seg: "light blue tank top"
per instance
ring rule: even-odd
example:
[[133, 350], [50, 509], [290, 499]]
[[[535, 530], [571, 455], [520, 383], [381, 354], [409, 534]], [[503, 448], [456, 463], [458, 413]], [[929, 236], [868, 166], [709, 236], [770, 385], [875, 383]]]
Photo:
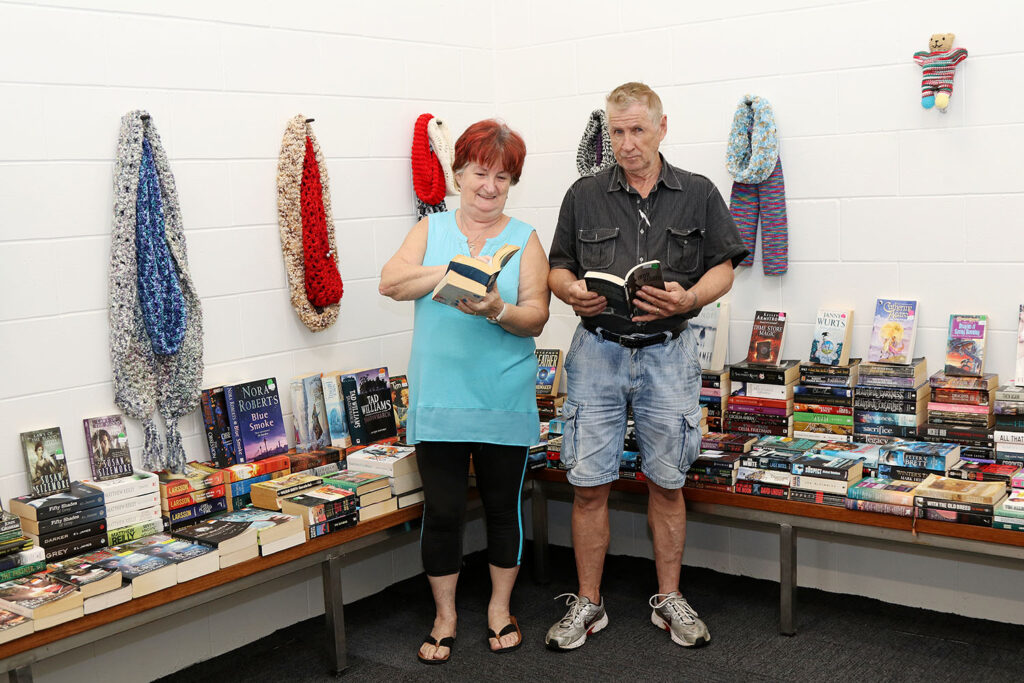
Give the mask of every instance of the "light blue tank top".
[[[429, 293], [415, 301], [415, 323], [408, 375], [410, 387], [410, 404], [407, 426], [407, 440], [411, 443], [423, 441], [479, 442], [507, 445], [531, 446], [539, 442], [539, 423], [535, 391], [537, 365], [533, 338], [516, 336], [480, 316], [472, 316], [433, 300]], [[521, 255], [534, 228], [513, 218], [499, 235], [486, 241], [480, 253], [489, 256], [506, 243], [517, 245], [521, 249], [498, 274], [497, 285], [502, 300], [510, 304], [517, 304]], [[424, 266], [447, 265], [456, 254], [470, 255], [467, 239], [457, 227], [454, 211], [429, 215], [427, 246], [423, 261]]]

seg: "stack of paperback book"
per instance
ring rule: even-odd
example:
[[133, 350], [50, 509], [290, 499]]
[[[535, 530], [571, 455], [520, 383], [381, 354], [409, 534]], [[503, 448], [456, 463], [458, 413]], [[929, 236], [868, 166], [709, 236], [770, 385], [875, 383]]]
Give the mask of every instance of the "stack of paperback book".
[[254, 484], [279, 478], [290, 474], [290, 460], [288, 455], [278, 455], [251, 463], [235, 464], [224, 469], [228, 510], [240, 510], [251, 504], [251, 488]]
[[1014, 480], [1014, 487], [1010, 490], [1007, 498], [994, 508], [992, 527], [999, 529], [1018, 531], [1024, 531], [1024, 476], [1019, 474]]
[[71, 482], [69, 491], [37, 498], [27, 495], [11, 499], [10, 504], [11, 511], [20, 517], [22, 530], [38, 545], [44, 548], [46, 561], [69, 557], [108, 545], [106, 514], [103, 492], [78, 482]]
[[350, 490], [326, 483], [304, 491], [300, 495], [283, 498], [281, 508], [282, 512], [297, 516], [302, 522], [307, 539], [313, 539], [355, 525], [358, 521], [358, 507], [356, 495]]
[[[41, 547], [35, 545], [31, 549], [14, 551], [0, 555], [0, 582], [8, 581], [41, 571], [45, 566], [45, 553]], [[0, 510], [0, 542], [6, 543], [22, 541], [27, 538], [21, 528], [21, 518], [14, 514]]]
[[[347, 446], [364, 446], [378, 441], [397, 438], [397, 429], [392, 391], [387, 367], [324, 373], [321, 379], [331, 437], [331, 444], [343, 449]], [[342, 416], [347, 434], [342, 434], [341, 424], [335, 425]]]
[[919, 518], [989, 527], [993, 525], [994, 511], [1002, 505], [1007, 497], [1007, 491], [1003, 482], [987, 482], [969, 481], [932, 474], [920, 483], [915, 490], [914, 504]]
[[161, 501], [158, 475], [137, 470], [133, 475], [121, 478], [98, 481], [85, 480], [84, 484], [103, 493], [106, 509], [106, 523], [107, 545], [112, 546], [163, 531], [165, 526], [161, 516]]
[[83, 616], [83, 594], [75, 586], [61, 581], [44, 573], [40, 573], [6, 582], [0, 584], [0, 608], [32, 620], [33, 630], [40, 631]]
[[764, 365], [755, 365], [745, 361], [731, 366], [729, 370], [731, 392], [725, 412], [723, 432], [758, 435], [792, 436], [793, 424], [793, 406], [794, 388], [799, 381], [799, 361], [788, 360], [775, 367]]
[[881, 445], [879, 450], [878, 469], [877, 476], [884, 478], [915, 482], [921, 482], [933, 475], [945, 476], [949, 469], [959, 461], [959, 445], [953, 444], [907, 441]]
[[907, 365], [864, 362], [860, 364], [859, 383], [855, 388], [854, 403], [854, 431], [856, 440], [882, 444], [898, 439], [916, 439], [918, 426], [926, 421], [927, 414], [928, 390], [926, 358], [915, 358]]
[[173, 536], [189, 541], [216, 547], [219, 555], [219, 564], [221, 569], [258, 557], [260, 552], [259, 548], [258, 531], [251, 521], [228, 521], [214, 517], [194, 525], [185, 527], [172, 532]]
[[998, 388], [994, 395], [994, 407], [995, 419], [993, 435], [996, 463], [1012, 463], [1024, 465], [1024, 385], [1008, 385]]
[[201, 463], [187, 463], [182, 474], [176, 474], [164, 471], [159, 473], [159, 504], [163, 514], [164, 528], [169, 531], [194, 524], [216, 513], [227, 510], [227, 498], [224, 471], [213, 468], [208, 469]]
[[707, 409], [707, 419], [708, 427], [711, 432], [722, 432], [722, 423], [730, 393], [730, 383], [729, 370], [726, 368], [718, 371], [703, 371], [701, 377], [700, 404]]
[[288, 453], [290, 473], [304, 472], [315, 476], [326, 476], [342, 469], [343, 461], [341, 449], [329, 445], [321, 449], [304, 452], [292, 451]]
[[623, 450], [619, 463], [619, 468], [618, 472], [620, 478], [644, 481], [645, 477], [641, 468], [641, 463], [640, 448], [636, 437], [635, 428], [635, 424], [632, 419], [628, 419], [626, 432], [624, 437]]
[[266, 510], [276, 511], [281, 510], [283, 499], [317, 487], [323, 483], [323, 479], [300, 471], [278, 478], [253, 484], [250, 491], [253, 506]]
[[918, 429], [918, 439], [961, 444], [961, 459], [981, 462], [995, 462], [995, 455], [992, 430], [995, 422], [993, 408], [998, 377], [992, 373], [979, 376], [957, 375], [942, 371], [934, 374], [929, 380], [930, 398], [928, 405], [928, 422]]
[[409, 446], [382, 444], [375, 444], [348, 456], [347, 463], [349, 470], [359, 472], [382, 475], [388, 477], [391, 491], [394, 497], [394, 508], [387, 500], [373, 504], [380, 507], [368, 507], [360, 506], [360, 522], [393, 510], [408, 507], [423, 501], [422, 482], [419, 473], [414, 447]]
[[696, 488], [726, 492], [733, 492], [737, 481], [737, 474], [741, 453], [708, 450], [701, 453], [691, 465], [686, 478], [685, 487]]
[[821, 452], [812, 452], [794, 458], [791, 463], [792, 480], [789, 495], [790, 500], [844, 507], [848, 488], [854, 485], [862, 479], [864, 460], [845, 452], [843, 457], [837, 457]]
[[797, 458], [802, 456], [797, 452], [757, 446], [748, 453], [740, 455], [734, 488], [736, 493], [780, 499], [788, 499], [792, 481], [791, 464]]
[[304, 543], [306, 539], [306, 534], [301, 520], [297, 516], [270, 510], [264, 510], [252, 507], [236, 510], [219, 515], [216, 519], [222, 522], [235, 522], [248, 523], [249, 527], [256, 531], [260, 554], [266, 556]]
[[864, 443], [841, 441], [819, 441], [817, 445], [808, 451], [808, 455], [820, 455], [834, 458], [839, 457], [860, 459], [863, 463], [863, 473], [865, 477], [876, 476], [880, 449], [878, 445]]
[[833, 441], [852, 441], [854, 425], [853, 388], [858, 382], [860, 359], [854, 359], [845, 365], [829, 365], [806, 363], [801, 364], [800, 384], [794, 388], [794, 414], [793, 437]]
[[848, 509], [907, 517], [915, 516], [914, 499], [914, 492], [919, 483], [879, 477], [866, 477], [848, 488], [845, 505]]
[[11, 611], [4, 609], [0, 609], [0, 645], [30, 634], [34, 632], [34, 624], [32, 620], [26, 617]]
[[[317, 372], [294, 377], [291, 382], [292, 416], [295, 450], [299, 453], [321, 450], [332, 443], [332, 436], [328, 422], [328, 410], [326, 405], [321, 373]], [[328, 382], [334, 381], [331, 377]]]
[[[383, 474], [344, 470], [325, 478], [324, 483], [351, 492], [355, 497], [355, 503], [360, 512], [364, 509], [368, 510], [366, 520], [383, 513], [377, 510], [384, 509], [389, 512], [397, 509], [397, 503], [390, 487], [389, 478]], [[380, 504], [382, 508], [374, 507]]]
[[757, 437], [741, 434], [733, 434], [712, 432], [708, 432], [702, 436], [701, 451], [726, 452], [739, 453], [741, 454], [749, 452], [758, 441]]

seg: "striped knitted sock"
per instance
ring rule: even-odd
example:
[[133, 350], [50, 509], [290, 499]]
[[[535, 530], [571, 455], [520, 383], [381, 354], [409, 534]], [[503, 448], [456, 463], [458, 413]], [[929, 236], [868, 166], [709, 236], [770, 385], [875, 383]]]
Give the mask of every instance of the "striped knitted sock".
[[748, 256], [739, 264], [743, 266], [752, 266], [759, 214], [758, 185], [749, 183], [733, 182], [730, 200], [730, 210], [739, 231], [742, 241], [748, 252]]
[[780, 156], [770, 176], [758, 185], [762, 242], [762, 259], [765, 275], [782, 275], [786, 273], [788, 264], [788, 225], [785, 198], [785, 190], [781, 160]]

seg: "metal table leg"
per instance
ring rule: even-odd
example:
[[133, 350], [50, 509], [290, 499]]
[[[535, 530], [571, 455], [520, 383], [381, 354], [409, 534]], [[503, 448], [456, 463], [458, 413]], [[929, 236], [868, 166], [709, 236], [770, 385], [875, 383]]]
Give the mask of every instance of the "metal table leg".
[[795, 593], [797, 585], [797, 558], [796, 531], [791, 524], [784, 523], [779, 525], [780, 535], [780, 633], [784, 635], [795, 635]]
[[31, 665], [27, 665], [14, 669], [8, 671], [9, 683], [32, 683], [33, 678]]
[[335, 675], [342, 674], [347, 667], [346, 643], [341, 578], [342, 558], [338, 556], [333, 556], [321, 563], [325, 608], [326, 630], [329, 662], [331, 666], [331, 672]]
[[550, 583], [549, 568], [548, 515], [548, 501], [543, 482], [533, 481], [531, 496], [533, 535], [533, 576], [536, 583], [545, 584]]

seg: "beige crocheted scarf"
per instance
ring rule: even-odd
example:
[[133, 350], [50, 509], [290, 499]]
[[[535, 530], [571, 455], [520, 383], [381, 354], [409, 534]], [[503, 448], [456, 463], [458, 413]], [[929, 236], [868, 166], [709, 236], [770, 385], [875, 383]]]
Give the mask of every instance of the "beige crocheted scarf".
[[334, 303], [322, 308], [314, 306], [309, 300], [305, 286], [301, 205], [301, 192], [306, 136], [310, 138], [314, 150], [322, 184], [322, 196], [330, 248], [333, 253], [337, 253], [326, 163], [316, 138], [307, 120], [301, 113], [289, 120], [283, 139], [279, 161], [277, 181], [279, 228], [284, 260], [289, 283], [291, 303], [304, 325], [314, 333], [329, 328], [337, 319], [341, 303]]

